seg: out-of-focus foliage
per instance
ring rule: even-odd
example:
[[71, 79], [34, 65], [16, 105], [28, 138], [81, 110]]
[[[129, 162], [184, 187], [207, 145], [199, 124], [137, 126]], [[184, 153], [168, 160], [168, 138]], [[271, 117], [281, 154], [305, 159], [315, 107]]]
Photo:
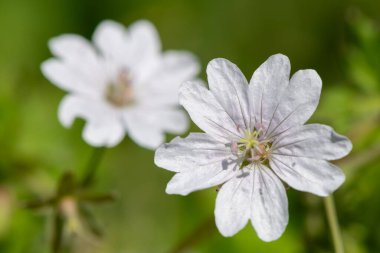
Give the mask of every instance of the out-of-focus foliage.
[[[50, 57], [47, 44], [49, 38], [65, 33], [78, 33], [88, 38], [101, 20], [114, 19], [127, 25], [137, 19], [146, 18], [155, 23], [160, 33], [164, 48], [178, 48], [191, 50], [200, 58], [204, 70], [208, 61], [217, 57], [225, 57], [238, 64], [249, 79], [255, 68], [269, 56], [280, 52], [289, 56], [294, 69], [312, 68], [317, 70], [324, 82], [320, 106], [311, 121], [331, 125], [338, 131], [351, 137], [354, 144], [353, 153], [341, 164], [347, 175], [347, 181], [335, 195], [347, 253], [367, 253], [380, 252], [380, 200], [379, 196], [380, 160], [379, 150], [380, 132], [380, 1], [301, 1], [195, 0], [191, 1], [115, 0], [52, 1], [46, 0], [0, 0], [0, 155], [0, 252], [13, 253], [49, 253], [51, 236], [52, 210], [48, 208], [36, 210], [25, 209], [24, 204], [33, 199], [44, 199], [54, 195], [57, 183], [64, 172], [70, 170], [81, 176], [92, 151], [80, 138], [83, 122], [79, 121], [69, 130], [63, 128], [58, 122], [56, 114], [58, 104], [64, 93], [45, 80], [39, 70], [40, 63]], [[164, 189], [172, 174], [156, 168], [153, 163], [153, 152], [142, 149], [127, 138], [120, 145], [106, 152], [93, 189], [96, 192], [116, 192], [117, 202], [92, 208], [104, 233], [102, 240], [79, 237], [73, 238], [77, 252], [127, 253], [142, 252], [169, 252], [201, 224], [212, 217], [216, 192], [211, 189], [191, 194], [186, 197], [165, 194]], [[189, 252], [284, 252], [333, 252], [321, 198], [289, 190], [290, 222], [285, 233], [278, 241], [267, 243], [260, 241], [249, 226], [232, 238], [222, 238], [211, 221], [188, 241]]]

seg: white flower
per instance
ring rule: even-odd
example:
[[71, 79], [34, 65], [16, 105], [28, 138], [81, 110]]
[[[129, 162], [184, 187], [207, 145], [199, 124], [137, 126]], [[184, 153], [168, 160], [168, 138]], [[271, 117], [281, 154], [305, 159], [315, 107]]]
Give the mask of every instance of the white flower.
[[178, 89], [180, 84], [195, 77], [199, 71], [199, 64], [193, 55], [184, 51], [167, 51], [162, 54], [159, 37], [153, 25], [147, 21], [137, 21], [126, 30], [122, 25], [112, 21], [103, 21], [97, 28], [93, 36], [94, 47], [91, 43], [79, 35], [63, 35], [49, 40], [49, 47], [56, 58], [49, 59], [42, 64], [42, 72], [53, 84], [70, 93], [62, 100], [59, 109], [59, 120], [66, 128], [71, 126], [76, 117], [81, 117], [87, 121], [83, 132], [83, 137], [89, 145], [110, 147], [119, 143], [127, 131], [132, 139], [141, 146], [154, 149], [164, 141], [164, 132], [180, 134], [186, 131], [188, 127], [188, 120], [185, 113], [178, 108]]
[[289, 81], [290, 63], [286, 56], [278, 54], [271, 57], [255, 71], [249, 84], [237, 66], [224, 59], [211, 60], [207, 68], [209, 90], [197, 82], [187, 82], [180, 89], [180, 102], [188, 112], [193, 120], [205, 133], [192, 133], [184, 139], [177, 137], [169, 143], [161, 145], [156, 152], [155, 162], [158, 166], [177, 173], [167, 185], [166, 193], [186, 195], [194, 191], [222, 184], [216, 200], [215, 214], [217, 227], [224, 236], [232, 236], [244, 227], [250, 219], [259, 237], [265, 241], [271, 241], [280, 237], [288, 222], [288, 203], [283, 182], [298, 190], [313, 193], [320, 196], [326, 196], [335, 190], [343, 183], [345, 176], [339, 168], [325, 160], [338, 159], [348, 154], [353, 146], [347, 138], [336, 133], [328, 126], [317, 124], [304, 125], [316, 109], [320, 95], [322, 83], [320, 78], [314, 70], [301, 70], [295, 73]]

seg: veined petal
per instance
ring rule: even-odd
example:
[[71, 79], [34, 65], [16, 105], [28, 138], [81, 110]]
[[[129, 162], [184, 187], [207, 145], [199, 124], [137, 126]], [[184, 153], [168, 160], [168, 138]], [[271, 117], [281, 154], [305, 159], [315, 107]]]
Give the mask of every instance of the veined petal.
[[352, 144], [348, 138], [338, 134], [329, 126], [317, 124], [309, 124], [293, 128], [278, 137], [277, 138], [273, 145], [273, 153], [281, 155], [289, 156], [313, 158], [327, 160], [334, 160], [339, 159], [347, 155], [352, 150]]
[[203, 164], [199, 164], [196, 168], [178, 173], [172, 178], [168, 184], [166, 189], [166, 193], [171, 194], [175, 194], [186, 195], [194, 191], [209, 188], [223, 183], [233, 177], [238, 170], [240, 164], [235, 160], [224, 159], [219, 161], [211, 161]]
[[298, 70], [292, 77], [289, 84], [281, 98], [276, 109], [271, 116], [271, 119], [266, 134], [269, 137], [274, 134], [282, 132], [290, 127], [302, 125], [309, 119], [314, 112], [319, 102], [322, 85], [322, 81], [316, 71], [312, 70]]
[[191, 133], [185, 138], [176, 137], [169, 143], [161, 145], [156, 151], [155, 156], [155, 164], [158, 166], [171, 171], [179, 172], [190, 171], [194, 169], [202, 168], [205, 170], [209, 169], [204, 166], [214, 162], [222, 167], [225, 160], [226, 162], [233, 159], [233, 157], [230, 148], [226, 147], [223, 143], [217, 141], [208, 135], [203, 133]]
[[272, 155], [270, 159], [270, 166], [277, 175], [291, 187], [298, 190], [312, 193], [321, 196], [327, 196], [337, 189], [345, 180], [345, 176], [340, 168], [326, 161], [315, 159], [282, 155]]
[[243, 169], [222, 186], [218, 193], [216, 201], [215, 212], [215, 218], [218, 229], [223, 236], [233, 236], [243, 228], [244, 228], [250, 218], [251, 210], [251, 196], [254, 184], [252, 175], [245, 169]]
[[210, 90], [214, 95], [218, 101], [238, 126], [239, 126], [243, 129], [251, 129], [251, 121], [249, 103], [247, 95], [248, 95], [248, 83], [244, 75], [236, 65], [225, 59], [219, 58], [220, 59], [215, 59], [210, 62], [207, 67], [207, 74]]
[[179, 98], [180, 103], [186, 109], [193, 121], [203, 130], [218, 140], [223, 140], [227, 143], [233, 139], [237, 139], [241, 138], [238, 128], [234, 122], [224, 109], [218, 102], [212, 93], [202, 85], [196, 82], [186, 82], [180, 87]]
[[119, 143], [124, 138], [124, 129], [121, 122], [118, 118], [116, 114], [112, 109], [101, 103], [101, 101], [97, 101], [74, 95], [67, 95], [61, 102], [58, 115], [61, 122], [65, 127], [70, 127], [75, 119], [76, 118], [82, 118], [86, 120], [86, 125], [83, 133], [83, 137], [86, 141], [88, 143], [93, 146], [103, 146], [112, 147]]
[[264, 241], [272, 241], [278, 239], [284, 231], [288, 223], [288, 202], [284, 186], [278, 178], [270, 169], [263, 165], [258, 165], [258, 168], [254, 168], [252, 173], [253, 181], [253, 189], [251, 197], [251, 222], [259, 237]]
[[277, 54], [270, 57], [254, 72], [250, 82], [249, 88], [252, 107], [254, 111], [254, 116], [257, 128], [267, 129], [272, 116], [277, 107], [283, 92], [289, 84], [290, 66], [290, 62], [287, 56], [281, 54]]

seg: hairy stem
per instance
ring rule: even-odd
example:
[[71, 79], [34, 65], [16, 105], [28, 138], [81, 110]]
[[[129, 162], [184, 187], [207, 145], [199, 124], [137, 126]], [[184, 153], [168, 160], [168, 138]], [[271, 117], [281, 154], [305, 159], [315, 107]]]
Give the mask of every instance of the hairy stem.
[[344, 249], [343, 242], [339, 225], [338, 220], [337, 214], [334, 201], [333, 195], [331, 195], [325, 198], [324, 197], [324, 202], [327, 218], [331, 232], [332, 237], [335, 251], [335, 253], [344, 253]]

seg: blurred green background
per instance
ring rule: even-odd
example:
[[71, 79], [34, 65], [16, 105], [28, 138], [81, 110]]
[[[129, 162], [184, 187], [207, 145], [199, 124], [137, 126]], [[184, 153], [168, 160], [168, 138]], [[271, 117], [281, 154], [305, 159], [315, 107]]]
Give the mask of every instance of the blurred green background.
[[[70, 170], [81, 176], [93, 149], [81, 139], [82, 121], [77, 121], [72, 129], [65, 129], [58, 122], [56, 112], [64, 93], [46, 80], [39, 71], [40, 63], [51, 56], [47, 46], [48, 39], [63, 33], [77, 33], [89, 38], [99, 22], [105, 19], [112, 19], [127, 25], [141, 18], [154, 22], [160, 34], [164, 49], [187, 49], [197, 54], [202, 64], [201, 78], [205, 78], [205, 66], [212, 58], [223, 57], [235, 62], [249, 78], [257, 67], [271, 54], [282, 53], [289, 56], [293, 71], [303, 68], [315, 68], [324, 81], [321, 103], [311, 121], [330, 125], [353, 140], [354, 149], [350, 156], [339, 163], [347, 174], [347, 182], [334, 194], [347, 253], [380, 253], [380, 72], [380, 1], [370, 0], [322, 1], [303, 1], [195, 0], [189, 1], [167, 0], [160, 1], [146, 0], [60, 0], [0, 0], [0, 124], [0, 253], [49, 253], [52, 229], [52, 208], [30, 210], [22, 207], [30, 200], [47, 198], [54, 194], [57, 183], [64, 172]], [[267, 243], [260, 241], [250, 225], [232, 238], [223, 238], [216, 230], [212, 220], [216, 190], [212, 189], [196, 192], [186, 197], [164, 194], [166, 184], [173, 174], [158, 168], [153, 164], [153, 151], [144, 150], [127, 138], [120, 145], [107, 151], [98, 171], [94, 192], [114, 192], [118, 199], [112, 203], [90, 206], [104, 234], [101, 239], [83, 235], [70, 238], [74, 252], [108, 253], [175, 252], [178, 247], [189, 253], [204, 252], [252, 252], [261, 253], [334, 252], [321, 198], [289, 189], [290, 222], [285, 233], [278, 241]], [[192, 131], [198, 131], [193, 125]]]

